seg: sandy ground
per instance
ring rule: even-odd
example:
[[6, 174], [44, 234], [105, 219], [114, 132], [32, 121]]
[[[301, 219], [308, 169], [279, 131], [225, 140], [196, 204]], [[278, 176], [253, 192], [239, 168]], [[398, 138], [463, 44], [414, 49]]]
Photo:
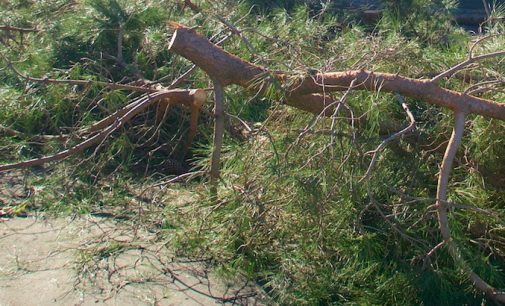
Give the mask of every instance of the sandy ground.
[[[257, 297], [249, 297], [255, 293], [255, 288], [238, 285], [235, 279], [227, 283], [213, 278], [203, 263], [196, 262], [170, 261], [166, 255], [167, 263], [162, 264], [137, 245], [130, 250], [125, 248], [115, 256], [104, 256], [108, 259], [90, 261], [91, 254], [96, 254], [100, 247], [107, 251], [115, 248], [109, 242], [126, 241], [128, 246], [135, 244], [126, 233], [117, 228], [117, 224], [101, 219], [93, 218], [45, 220], [41, 218], [11, 218], [0, 223], [0, 306], [61, 305], [210, 305], [226, 303], [223, 299], [240, 295], [245, 297], [228, 301], [237, 304], [262, 304]], [[104, 240], [104, 233], [108, 233], [108, 238]]]

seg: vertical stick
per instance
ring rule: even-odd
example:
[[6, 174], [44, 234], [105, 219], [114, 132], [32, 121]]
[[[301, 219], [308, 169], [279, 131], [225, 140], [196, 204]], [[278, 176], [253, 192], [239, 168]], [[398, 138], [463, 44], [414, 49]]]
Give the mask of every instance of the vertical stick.
[[438, 180], [436, 202], [439, 225], [443, 240], [447, 243], [450, 242], [451, 238], [450, 230], [448, 222], [447, 203], [447, 193], [448, 183], [453, 163], [454, 158], [461, 141], [464, 129], [465, 119], [465, 113], [460, 111], [455, 111], [455, 120], [452, 135], [449, 141], [444, 155]]
[[217, 185], [220, 174], [220, 159], [222, 146], [223, 142], [224, 128], [224, 94], [223, 87], [221, 83], [218, 79], [212, 79], [214, 90], [215, 105], [214, 108], [214, 130], [213, 149], [211, 161], [210, 177], [211, 187], [211, 192], [217, 197]]
[[198, 122], [200, 109], [201, 105], [196, 103], [193, 103], [190, 108], [191, 112], [190, 125], [187, 140], [183, 150], [183, 156], [186, 157], [187, 153], [188, 153], [193, 141], [197, 131], [198, 127]]

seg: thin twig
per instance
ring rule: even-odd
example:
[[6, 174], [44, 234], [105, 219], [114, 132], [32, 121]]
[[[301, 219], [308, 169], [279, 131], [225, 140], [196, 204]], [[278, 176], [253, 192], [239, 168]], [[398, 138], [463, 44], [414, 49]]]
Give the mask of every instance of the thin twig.
[[40, 31], [39, 30], [34, 28], [24, 28], [12, 26], [4, 25], [2, 26], [0, 26], [0, 30], [7, 31], [13, 31], [23, 33], [27, 33], [31, 32], [35, 33]]
[[201, 171], [193, 171], [195, 172], [190, 172], [179, 175], [168, 180], [156, 183], [145, 188], [140, 194], [140, 196], [143, 196], [147, 190], [157, 187], [165, 186], [171, 184], [178, 182], [182, 180], [188, 181], [199, 175], [203, 174], [205, 172]]
[[441, 248], [445, 245], [445, 241], [443, 241], [439, 243], [428, 252], [425, 256], [423, 262], [423, 269], [426, 268], [426, 267], [431, 260], [431, 257]]
[[485, 40], [486, 40], [495, 35], [490, 35], [481, 38], [474, 42], [470, 48], [468, 58], [464, 61], [454, 66], [432, 78], [430, 82], [437, 83], [443, 78], [449, 77], [468, 66], [478, 61], [494, 57], [505, 55], [505, 51], [498, 51], [490, 53], [477, 56], [474, 56], [474, 50], [476, 46]]
[[415, 129], [416, 122], [414, 117], [406, 104], [403, 100], [403, 96], [397, 95], [401, 102], [401, 104], [409, 119], [410, 123], [407, 127], [398, 132], [395, 133], [384, 140], [375, 150], [367, 152], [366, 154], [374, 154], [368, 168], [364, 176], [360, 181], [360, 182], [364, 180], [370, 176], [372, 172], [374, 166], [381, 151], [385, 148], [387, 144], [394, 140], [395, 140], [408, 133]]
[[48, 77], [41, 78], [37, 78], [26, 75], [22, 73], [4, 56], [0, 54], [3, 59], [7, 61], [7, 66], [16, 74], [27, 81], [29, 81], [46, 84], [62, 84], [77, 85], [86, 86], [97, 85], [107, 87], [113, 89], [117, 89], [128, 90], [146, 93], [154, 93], [160, 91], [156, 89], [149, 87], [143, 87], [124, 84], [115, 83], [99, 81], [91, 80], [67, 80], [47, 78]]
[[[492, 84], [493, 85], [501, 84], [505, 84], [505, 81], [500, 79], [496, 79], [498, 80], [492, 80], [480, 82], [468, 87], [469, 88], [465, 89], [464, 94], [473, 94], [485, 91], [485, 89], [492, 89]], [[491, 86], [485, 86], [487, 85], [491, 85]]]

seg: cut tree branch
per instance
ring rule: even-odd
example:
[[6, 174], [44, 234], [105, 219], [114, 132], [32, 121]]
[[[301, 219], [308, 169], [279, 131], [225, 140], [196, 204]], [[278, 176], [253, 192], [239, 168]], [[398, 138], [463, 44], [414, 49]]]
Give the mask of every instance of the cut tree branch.
[[[447, 209], [447, 190], [450, 173], [455, 155], [463, 134], [466, 114], [472, 113], [505, 121], [505, 104], [472, 96], [440, 87], [437, 82], [442, 78], [450, 75], [476, 61], [505, 54], [505, 50], [479, 56], [473, 56], [473, 49], [478, 42], [473, 45], [468, 60], [430, 79], [415, 79], [393, 74], [368, 71], [363, 70], [312, 74], [302, 77], [293, 77], [287, 73], [270, 71], [263, 67], [253, 64], [227, 52], [196, 33], [195, 31], [177, 23], [170, 23], [174, 32], [169, 45], [169, 49], [191, 61], [207, 73], [215, 83], [224, 86], [234, 84], [253, 90], [261, 94], [270, 86], [277, 85], [284, 90], [284, 103], [291, 106], [316, 114], [331, 116], [338, 105], [331, 99], [327, 99], [326, 93], [338, 91], [348, 91], [351, 86], [355, 90], [384, 91], [422, 100], [428, 103], [451, 109], [456, 114], [454, 129], [443, 160], [437, 188], [437, 208], [439, 225], [443, 240], [440, 246], [447, 245], [451, 256], [463, 269], [477, 288], [499, 302], [505, 303], [505, 295], [499, 293], [476, 274], [462, 257], [461, 253], [451, 237]], [[405, 133], [414, 127], [414, 117], [406, 110], [411, 121], [409, 127], [392, 136], [393, 138]], [[369, 192], [372, 202], [381, 213], [372, 195], [369, 182], [369, 175], [365, 175], [367, 179]]]
[[441, 234], [443, 239], [443, 243], [447, 246], [450, 254], [453, 259], [467, 274], [473, 284], [492, 299], [505, 304], [505, 293], [499, 292], [485, 281], [478, 275], [474, 272], [462, 255], [456, 243], [452, 238], [448, 216], [447, 188], [454, 159], [463, 135], [465, 123], [465, 118], [466, 114], [463, 112], [455, 112], [455, 121], [451, 139], [449, 140], [440, 171], [437, 189], [437, 198], [436, 202], [438, 221]]
[[[206, 94], [204, 90], [199, 90], [193, 89], [189, 90], [177, 89], [168, 90], [158, 89], [158, 92], [170, 92], [172, 96], [167, 99], [159, 99], [156, 101], [167, 100], [162, 103], [173, 104], [177, 104], [186, 106], [192, 109], [196, 107], [200, 108], [203, 103], [204, 103], [206, 98]], [[119, 118], [125, 115], [129, 110], [133, 108], [139, 103], [139, 98], [129, 104], [103, 119], [95, 123], [89, 127], [82, 130], [81, 133], [86, 132], [86, 133], [98, 131], [106, 127], [111, 124]], [[144, 109], [151, 104], [142, 107], [139, 111], [145, 110]]]
[[[319, 73], [295, 79], [288, 74], [280, 72], [272, 72], [267, 69], [244, 60], [232, 54], [213, 44], [193, 30], [176, 23], [170, 23], [174, 33], [169, 45], [169, 49], [191, 61], [207, 73], [217, 79], [225, 86], [234, 84], [257, 91], [263, 90], [276, 82], [280, 83], [285, 89], [285, 104], [307, 111], [318, 114], [328, 105], [323, 92], [347, 91], [352, 81], [356, 79], [355, 90], [383, 91], [387, 92], [398, 93], [404, 96], [419, 99], [431, 104], [442, 106], [453, 110], [482, 115], [487, 117], [505, 120], [505, 105], [494, 101], [467, 95], [438, 86], [436, 82], [429, 79], [414, 79], [394, 74], [375, 72], [363, 70], [325, 73]], [[330, 117], [333, 112], [331, 109], [327, 113]]]

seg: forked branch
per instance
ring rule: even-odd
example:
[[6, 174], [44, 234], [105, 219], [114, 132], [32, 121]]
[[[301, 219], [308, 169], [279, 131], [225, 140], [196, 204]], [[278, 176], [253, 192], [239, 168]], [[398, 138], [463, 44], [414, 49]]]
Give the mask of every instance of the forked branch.
[[472, 64], [482, 60], [505, 55], [505, 50], [501, 51], [498, 51], [490, 53], [477, 56], [474, 55], [474, 50], [477, 45], [490, 38], [494, 37], [494, 35], [490, 35], [479, 38], [475, 41], [470, 48], [468, 58], [464, 61], [460, 63], [437, 75], [431, 79], [432, 82], [437, 83], [443, 78], [452, 76], [457, 72], [467, 67]]
[[434, 82], [438, 82], [443, 78], [452, 76], [455, 73], [461, 70], [478, 61], [494, 57], [501, 56], [505, 55], [505, 51], [499, 51], [495, 52], [476, 56], [469, 55], [471, 56], [466, 60], [456, 65], [445, 71], [434, 77], [431, 81]]
[[[219, 80], [223, 86], [235, 84], [257, 92], [262, 92], [271, 84], [278, 82], [286, 89], [284, 103], [293, 107], [316, 114], [321, 113], [327, 105], [324, 93], [340, 91], [346, 91], [352, 82], [356, 80], [355, 90], [379, 91], [396, 93], [454, 110], [477, 114], [496, 119], [505, 120], [505, 104], [486, 99], [467, 95], [438, 86], [436, 82], [429, 79], [414, 79], [395, 74], [375, 72], [365, 70], [321, 73], [306, 76], [295, 80], [288, 74], [280, 72], [272, 72], [265, 68], [246, 61], [232, 54], [213, 44], [205, 38], [199, 35], [195, 31], [177, 23], [171, 23], [174, 33], [169, 45], [169, 49], [191, 61], [211, 76]], [[330, 117], [334, 110], [328, 110], [326, 114]]]
[[[444, 157], [439, 178], [437, 192], [437, 208], [439, 225], [443, 240], [440, 246], [447, 245], [452, 257], [465, 271], [477, 288], [496, 300], [505, 303], [505, 295], [499, 293], [476, 274], [462, 257], [460, 252], [451, 237], [446, 201], [448, 181], [454, 158], [463, 134], [466, 114], [473, 113], [496, 119], [505, 120], [505, 104], [464, 94], [440, 87], [437, 82], [442, 78], [450, 75], [474, 62], [496, 56], [505, 55], [505, 50], [473, 57], [473, 46], [468, 60], [430, 79], [415, 79], [393, 74], [374, 72], [364, 70], [324, 73], [318, 73], [295, 79], [288, 74], [280, 72], [271, 72], [267, 69], [239, 58], [216, 46], [192, 30], [179, 24], [171, 23], [174, 33], [168, 48], [191, 61], [211, 76], [215, 82], [223, 86], [234, 84], [262, 93], [264, 89], [276, 82], [281, 84], [284, 91], [284, 103], [305, 111], [330, 116], [334, 113], [333, 109], [327, 109], [328, 105], [325, 94], [330, 92], [345, 91], [352, 85], [353, 89], [373, 91], [382, 91], [395, 93], [451, 109], [455, 112], [455, 123], [453, 133]], [[413, 116], [406, 110], [412, 123], [407, 128], [392, 136], [394, 138], [407, 132], [414, 127]], [[380, 151], [380, 146], [376, 151]]]
[[90, 147], [99, 143], [108, 137], [112, 133], [116, 131], [131, 119], [149, 106], [157, 102], [161, 99], [179, 99], [191, 103], [189, 100], [201, 102], [205, 100], [205, 91], [201, 90], [168, 90], [144, 96], [131, 103], [131, 107], [118, 112], [107, 118], [105, 127], [95, 135], [68, 149], [55, 154], [43, 157], [11, 164], [0, 165], [0, 172], [18, 168], [24, 168], [41, 165], [49, 162], [62, 160], [70, 156], [80, 152]]

